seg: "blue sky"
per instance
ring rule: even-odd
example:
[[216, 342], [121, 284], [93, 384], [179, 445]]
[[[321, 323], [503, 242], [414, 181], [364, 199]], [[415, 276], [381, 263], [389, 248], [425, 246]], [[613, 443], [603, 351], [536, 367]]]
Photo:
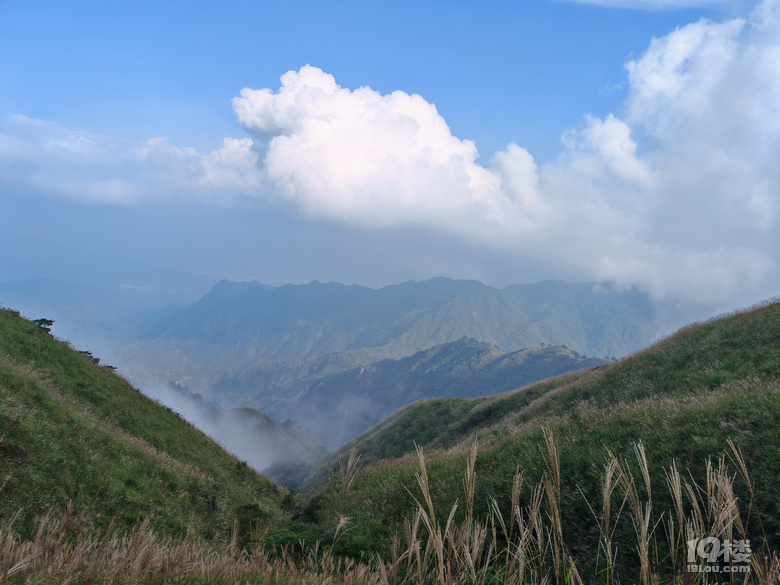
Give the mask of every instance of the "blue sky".
[[157, 136], [205, 151], [218, 148], [224, 136], [240, 131], [229, 103], [243, 87], [275, 87], [281, 74], [310, 63], [335, 76], [341, 86], [352, 88], [368, 85], [383, 94], [398, 90], [419, 94], [437, 106], [456, 136], [473, 139], [487, 156], [514, 140], [549, 157], [557, 151], [564, 128], [580, 123], [583, 114], [605, 115], [620, 105], [624, 94], [626, 58], [645, 50], [650, 39], [705, 16], [718, 18], [723, 9], [625, 10], [546, 0], [485, 2], [477, 9], [472, 2], [223, 2], [12, 2], [1, 2], [2, 93], [0, 99], [3, 116], [21, 114], [101, 134], [143, 140]]
[[442, 275], [503, 285], [549, 278], [570, 280], [603, 279], [641, 287], [654, 295], [735, 305], [778, 294], [778, 156], [780, 144], [780, 9], [777, 2], [508, 1], [486, 2], [47, 2], [0, 0], [0, 281], [44, 277], [170, 289], [197, 296], [219, 278], [256, 279], [271, 283], [335, 280], [375, 286]]

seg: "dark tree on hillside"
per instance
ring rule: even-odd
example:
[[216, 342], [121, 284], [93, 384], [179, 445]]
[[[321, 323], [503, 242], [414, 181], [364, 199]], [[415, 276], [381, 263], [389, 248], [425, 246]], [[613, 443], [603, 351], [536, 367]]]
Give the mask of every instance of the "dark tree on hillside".
[[53, 320], [44, 318], [40, 318], [33, 321], [33, 323], [48, 333], [51, 331], [51, 327], [55, 321]]

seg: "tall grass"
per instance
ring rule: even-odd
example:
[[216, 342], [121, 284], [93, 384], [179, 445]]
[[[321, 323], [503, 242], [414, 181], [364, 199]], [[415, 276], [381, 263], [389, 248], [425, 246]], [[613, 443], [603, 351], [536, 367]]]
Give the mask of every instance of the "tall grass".
[[[395, 583], [446, 584], [455, 583], [486, 584], [579, 584], [585, 581], [610, 585], [623, 582], [656, 585], [663, 583], [757, 583], [761, 585], [780, 585], [780, 558], [767, 548], [752, 551], [748, 573], [705, 573], [706, 559], [697, 558], [694, 572], [688, 557], [688, 540], [712, 537], [722, 541], [749, 540], [747, 517], [756, 513], [752, 500], [745, 505], [735, 494], [734, 483], [739, 474], [752, 495], [753, 487], [740, 451], [730, 442], [731, 457], [738, 470], [737, 475], [729, 471], [725, 455], [708, 463], [703, 486], [682, 476], [674, 461], [665, 473], [673, 512], [655, 513], [655, 503], [660, 496], [654, 491], [644, 445], [640, 442], [635, 445], [635, 461], [620, 460], [609, 452], [603, 473], [601, 505], [599, 511], [589, 503], [593, 518], [580, 521], [597, 523], [600, 537], [590, 552], [595, 560], [595, 573], [584, 578], [564, 538], [558, 445], [549, 430], [544, 431], [544, 447], [548, 468], [541, 481], [532, 487], [527, 506], [519, 506], [523, 480], [522, 473], [515, 474], [508, 513], [492, 497], [489, 516], [480, 520], [473, 516], [473, 499], [476, 470], [477, 448], [475, 442], [466, 465], [464, 488], [466, 514], [461, 522], [454, 521], [460, 504], [456, 501], [445, 517], [434, 508], [424, 453], [418, 448], [420, 498], [415, 497], [417, 509], [405, 527], [406, 549], [389, 564]], [[631, 521], [635, 535], [634, 543], [614, 541], [618, 522]], [[636, 558], [634, 573], [619, 575], [617, 570], [619, 554]], [[767, 535], [757, 535], [765, 543]], [[640, 470], [636, 477], [632, 468]]]
[[91, 534], [82, 531], [80, 520], [73, 517], [72, 508], [68, 508], [60, 515], [48, 514], [39, 519], [37, 536], [22, 542], [14, 530], [14, 517], [0, 524], [0, 583], [32, 583], [39, 584], [82, 583], [125, 584], [206, 583], [216, 585], [233, 585], [237, 583], [248, 583], [290, 585], [317, 585], [326, 582], [336, 585], [369, 585], [382, 583], [379, 572], [353, 560], [334, 557], [331, 551], [315, 547], [301, 555], [293, 555], [286, 547], [279, 551], [267, 551], [260, 545], [249, 550], [237, 548], [235, 531], [231, 540], [221, 544], [214, 544], [192, 537], [174, 539], [157, 537], [148, 520], [134, 530], [122, 535], [110, 530]]
[[353, 481], [359, 469], [360, 456], [357, 452], [357, 448], [352, 448], [349, 452], [347, 463], [344, 462], [343, 458], [339, 460], [340, 468], [340, 474], [343, 493], [346, 494]]
[[[566, 534], [575, 527], [564, 526], [562, 511], [569, 501], [561, 497], [561, 472], [558, 445], [550, 430], [545, 430], [542, 448], [548, 465], [545, 474], [523, 497], [525, 480], [519, 469], [513, 478], [511, 494], [491, 496], [488, 514], [480, 518], [475, 512], [479, 446], [472, 444], [463, 479], [463, 499], [447, 510], [436, 509], [425, 453], [418, 448], [417, 487], [409, 487], [416, 505], [407, 518], [403, 532], [396, 535], [388, 557], [363, 562], [336, 556], [333, 549], [350, 520], [342, 515], [332, 541], [293, 552], [289, 547], [265, 547], [260, 534], [245, 550], [237, 546], [237, 523], [232, 538], [224, 543], [209, 543], [191, 535], [178, 539], [157, 537], [148, 519], [129, 533], [95, 529], [69, 505], [61, 514], [48, 513], [39, 519], [36, 536], [23, 541], [14, 528], [15, 517], [6, 518], [0, 525], [0, 583], [213, 583], [403, 585], [497, 584], [580, 585], [586, 582], [610, 585], [620, 583], [705, 585], [718, 583], [780, 585], [780, 560], [776, 552], [763, 547], [752, 551], [748, 572], [729, 575], [704, 572], [708, 559], [697, 557], [692, 570], [687, 541], [710, 536], [727, 542], [750, 539], [747, 528], [750, 516], [757, 514], [752, 499], [746, 503], [735, 495], [734, 482], [743, 481], [752, 497], [754, 487], [740, 450], [732, 443], [728, 454], [707, 463], [704, 480], [698, 485], [691, 474], [680, 472], [674, 460], [666, 470], [662, 489], [652, 483], [644, 445], [637, 442], [631, 461], [608, 454], [603, 468], [600, 502], [588, 502], [592, 516], [579, 522], [597, 524], [599, 537], [585, 554], [578, 548], [579, 559], [567, 545]], [[616, 541], [617, 526], [628, 522], [633, 526], [634, 540]], [[633, 569], [620, 575], [620, 557], [630, 557]], [[581, 566], [593, 567], [593, 573], [581, 574]], [[498, 502], [508, 496], [509, 510]], [[758, 534], [753, 543], [767, 538]]]

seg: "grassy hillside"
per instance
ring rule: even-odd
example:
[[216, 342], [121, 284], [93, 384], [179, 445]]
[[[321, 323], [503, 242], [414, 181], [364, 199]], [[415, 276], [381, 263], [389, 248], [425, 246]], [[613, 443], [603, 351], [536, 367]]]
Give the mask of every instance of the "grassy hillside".
[[[436, 399], [415, 403], [354, 443], [369, 460], [386, 441], [402, 456], [373, 462], [357, 472], [354, 457], [304, 503], [281, 493], [178, 417], [128, 387], [125, 381], [12, 312], [0, 310], [0, 495], [0, 580], [11, 583], [271, 583], [290, 584], [577, 583], [754, 583], [760, 585], [780, 583], [780, 504], [776, 490], [780, 476], [780, 303], [687, 329], [630, 359], [485, 399]], [[752, 560], [730, 562], [750, 570], [747, 577], [693, 574], [688, 567], [686, 539], [710, 537], [751, 543]], [[409, 439], [426, 445], [427, 457], [406, 447]], [[85, 517], [73, 518], [68, 502]], [[60, 513], [44, 515], [53, 505]], [[700, 558], [696, 567], [712, 566]]]
[[105, 528], [110, 524], [119, 529], [136, 528], [146, 516], [160, 536], [182, 535], [188, 531], [205, 538], [227, 537], [237, 517], [243, 534], [247, 534], [258, 519], [268, 526], [276, 526], [282, 518], [277, 491], [272, 484], [177, 415], [139, 393], [122, 378], [52, 336], [13, 311], [2, 309], [0, 313], [0, 491], [0, 520], [6, 521], [21, 510], [13, 525], [23, 535], [33, 529], [35, 517], [45, 514], [50, 508], [63, 510], [69, 503], [96, 528]]
[[[522, 507], [531, 505], [537, 484], [550, 484], [553, 466], [543, 431], [548, 428], [557, 443], [556, 456], [560, 471], [558, 510], [566, 540], [566, 549], [584, 575], [597, 570], [603, 518], [599, 512], [606, 465], [613, 454], [636, 481], [638, 500], [652, 501], [653, 541], [660, 558], [671, 553], [665, 532], [676, 507], [667, 485], [672, 462], [688, 482], [702, 486], [703, 493], [694, 488], [691, 494], [706, 495], [708, 458], [728, 453], [729, 477], [754, 551], [773, 551], [780, 545], [780, 502], [776, 492], [780, 477], [780, 304], [776, 303], [688, 328], [633, 357], [589, 371], [571, 374], [499, 396], [479, 399], [437, 399], [418, 402], [401, 411], [336, 454], [346, 463], [346, 451], [354, 447], [365, 463], [387, 456], [400, 457], [365, 465], [345, 492], [343, 478], [339, 472], [311, 498], [310, 508], [321, 523], [336, 522], [342, 515], [351, 518], [351, 528], [338, 543], [344, 553], [357, 555], [380, 551], [387, 555], [394, 534], [404, 536], [404, 522], [417, 507], [416, 499], [429, 509], [416, 476], [421, 471], [413, 446], [421, 444], [429, 455], [427, 474], [432, 504], [443, 523], [456, 501], [462, 504], [454, 513], [454, 526], [465, 521], [464, 476], [470, 447], [476, 437], [480, 445], [475, 464], [474, 516], [486, 520], [493, 514], [492, 497], [505, 518], [510, 517], [514, 478], [519, 469], [526, 481], [517, 501]], [[618, 564], [637, 572], [640, 561], [637, 545], [636, 520], [624, 499], [625, 511], [615, 524], [613, 541], [621, 550]], [[635, 453], [639, 443], [646, 449], [648, 489]], [[743, 479], [739, 459], [743, 459], [751, 478], [749, 483]], [[683, 513], [691, 513], [693, 503], [684, 497]], [[621, 505], [620, 489], [614, 492], [615, 510]]]

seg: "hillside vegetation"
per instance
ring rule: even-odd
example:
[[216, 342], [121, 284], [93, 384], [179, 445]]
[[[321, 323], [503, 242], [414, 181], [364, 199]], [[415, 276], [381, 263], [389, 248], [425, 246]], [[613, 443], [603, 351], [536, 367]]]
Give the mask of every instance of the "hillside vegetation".
[[160, 536], [181, 536], [188, 532], [207, 539], [228, 538], [237, 518], [243, 539], [255, 528], [258, 520], [273, 527], [284, 517], [279, 505], [282, 496], [273, 485], [170, 410], [144, 396], [108, 368], [96, 364], [90, 356], [78, 352], [13, 311], [1, 309], [0, 318], [0, 524], [13, 519], [14, 529], [28, 536], [36, 524], [35, 518], [71, 506], [94, 528], [128, 529], [138, 527], [146, 517]]
[[[311, 481], [315, 485], [333, 473], [332, 478], [311, 497], [310, 514], [324, 524], [349, 516], [351, 524], [338, 545], [345, 554], [390, 554], [389, 545], [397, 535], [404, 542], [404, 524], [421, 501], [425, 513], [431, 505], [441, 519], [453, 511], [454, 526], [467, 521], [466, 509], [454, 505], [464, 497], [464, 474], [474, 440], [480, 444], [474, 463], [473, 517], [486, 522], [498, 511], [506, 518], [513, 517], [513, 500], [524, 509], [533, 504], [537, 486], [552, 482], [550, 437], [555, 444], [555, 463], [559, 468], [557, 506], [566, 540], [566, 553], [576, 560], [580, 574], [596, 574], [603, 544], [601, 505], [606, 471], [614, 459], [636, 478], [638, 499], [652, 501], [652, 541], [660, 560], [673, 549], [665, 531], [676, 530], [668, 521], [677, 521], [675, 500], [667, 485], [674, 468], [693, 486], [705, 487], [712, 478], [707, 462], [726, 453], [735, 495], [734, 510], [741, 510], [745, 534], [749, 532], [754, 551], [776, 551], [780, 541], [780, 501], [776, 492], [780, 476], [780, 303], [773, 304], [687, 328], [643, 352], [613, 364], [535, 384], [518, 391], [489, 398], [423, 400], [405, 408], [329, 457]], [[639, 575], [641, 560], [637, 547], [637, 532], [640, 522], [615, 490], [615, 509], [626, 506], [619, 523], [613, 516], [612, 542], [622, 550], [616, 563], [630, 574]], [[426, 479], [430, 496], [421, 491], [420, 466], [414, 445], [421, 446], [428, 456]], [[345, 483], [348, 454], [353, 448], [365, 466]], [[518, 471], [529, 486], [512, 496]], [[692, 511], [693, 501], [684, 496], [682, 516]], [[644, 455], [637, 461], [638, 447]]]
[[[282, 493], [178, 417], [129, 387], [125, 381], [11, 311], [0, 311], [0, 422], [1, 428], [0, 580], [11, 583], [211, 583], [396, 585], [528, 583], [570, 585], [584, 583], [699, 584], [721, 582], [767, 585], [780, 583], [780, 502], [776, 493], [780, 472], [780, 306], [775, 303], [687, 329], [631, 358], [487, 398], [434, 399], [415, 402], [344, 448], [330, 478], [324, 465], [319, 486], [303, 501]], [[696, 557], [692, 573], [686, 540], [708, 538], [750, 545], [748, 560]], [[724, 564], [747, 570], [735, 576], [702, 572]]]

